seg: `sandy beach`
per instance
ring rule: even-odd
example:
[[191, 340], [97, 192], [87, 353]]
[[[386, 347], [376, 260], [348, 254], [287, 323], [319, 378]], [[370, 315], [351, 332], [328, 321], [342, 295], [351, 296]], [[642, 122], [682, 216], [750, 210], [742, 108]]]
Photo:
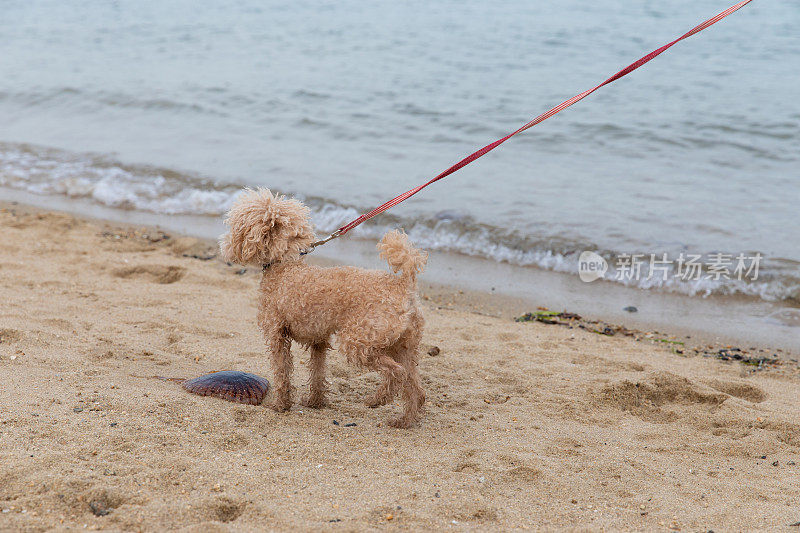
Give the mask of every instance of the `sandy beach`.
[[[227, 265], [215, 257], [214, 244], [155, 230], [80, 219], [71, 215], [6, 205], [0, 218], [0, 531], [32, 531], [90, 529], [137, 531], [366, 530], [508, 530], [521, 529], [718, 531], [789, 528], [800, 520], [800, 423], [800, 373], [793, 354], [755, 349], [738, 358], [734, 346], [693, 347], [668, 336], [595, 328], [589, 323], [557, 318], [562, 324], [515, 321], [488, 299], [423, 285], [427, 328], [422, 353], [420, 369], [429, 398], [421, 427], [409, 430], [389, 429], [384, 422], [398, 404], [369, 410], [362, 401], [377, 383], [377, 375], [353, 370], [334, 352], [330, 361], [331, 406], [318, 411], [296, 406], [288, 413], [187, 394], [179, 385], [156, 376], [189, 378], [217, 370], [245, 370], [270, 378], [264, 345], [255, 323], [258, 272]], [[304, 387], [306, 368], [298, 363], [294, 384]], [[308, 357], [295, 347], [296, 361]]]

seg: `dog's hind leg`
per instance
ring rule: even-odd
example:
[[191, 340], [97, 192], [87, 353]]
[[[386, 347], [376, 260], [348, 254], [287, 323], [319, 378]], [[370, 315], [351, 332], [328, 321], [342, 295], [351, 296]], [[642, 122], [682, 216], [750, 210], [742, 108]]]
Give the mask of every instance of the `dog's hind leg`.
[[399, 417], [389, 420], [388, 424], [393, 427], [402, 428], [408, 428], [414, 426], [420, 418], [419, 412], [425, 400], [425, 394], [422, 388], [420, 378], [416, 364], [404, 366], [406, 373], [406, 378], [403, 383], [402, 394], [404, 405], [403, 413]]
[[404, 405], [404, 410], [401, 416], [388, 422], [390, 426], [404, 428], [412, 427], [419, 419], [419, 412], [425, 401], [425, 393], [422, 387], [418, 369], [418, 348], [424, 323], [421, 315], [415, 313], [413, 325], [399, 341], [398, 346], [397, 361], [404, 368], [406, 378], [403, 383], [402, 394]]
[[[349, 362], [372, 369], [380, 373], [383, 379], [376, 392], [369, 396], [365, 402], [368, 407], [377, 407], [391, 402], [406, 378], [406, 369], [395, 360], [403, 346], [396, 341], [393, 343], [389, 340], [393, 332], [388, 327], [385, 331], [373, 331], [373, 338], [379, 340], [370, 344], [363, 342], [360, 338], [366, 328], [357, 326], [351, 329], [346, 328], [339, 332], [339, 349], [347, 358]], [[379, 349], [375, 344], [387, 346]], [[380, 343], [382, 339], [386, 344]]]
[[311, 408], [321, 408], [327, 405], [327, 401], [325, 397], [327, 392], [327, 382], [325, 378], [325, 373], [326, 353], [329, 347], [328, 342], [324, 342], [311, 345], [309, 366], [310, 374], [309, 382], [310, 388], [309, 394], [300, 402], [305, 406]]
[[265, 335], [270, 351], [271, 361], [275, 390], [275, 397], [272, 407], [277, 411], [285, 411], [290, 409], [292, 405], [292, 401], [293, 389], [291, 383], [291, 375], [293, 368], [293, 362], [290, 349], [291, 347], [291, 339], [286, 331], [282, 328], [277, 328], [270, 331]]
[[406, 379], [406, 370], [391, 357], [387, 355], [381, 355], [375, 359], [371, 367], [376, 370], [381, 374], [383, 379], [377, 390], [365, 400], [366, 405], [372, 408], [384, 405], [392, 401], [401, 386]]
[[367, 407], [377, 407], [381, 405], [385, 405], [393, 400], [406, 378], [406, 370], [393, 359], [387, 355], [380, 355], [371, 366], [380, 373], [383, 380], [374, 393], [367, 397], [366, 401]]

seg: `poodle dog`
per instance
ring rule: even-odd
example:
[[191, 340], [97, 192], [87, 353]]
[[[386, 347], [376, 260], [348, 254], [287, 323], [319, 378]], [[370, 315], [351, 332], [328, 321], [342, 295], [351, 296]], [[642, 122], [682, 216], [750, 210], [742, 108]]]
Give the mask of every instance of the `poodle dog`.
[[380, 372], [382, 382], [376, 391], [365, 400], [369, 408], [388, 404], [400, 390], [405, 405], [402, 414], [388, 423], [393, 427], [408, 428], [418, 421], [425, 398], [417, 368], [418, 350], [424, 324], [417, 296], [417, 276], [426, 264], [427, 254], [413, 247], [405, 233], [398, 231], [387, 232], [378, 245], [380, 255], [398, 275], [353, 267], [323, 268], [306, 264], [302, 253], [314, 242], [315, 236], [309, 219], [310, 209], [297, 200], [273, 194], [267, 189], [246, 189], [230, 209], [225, 222], [230, 231], [220, 238], [221, 254], [226, 261], [246, 265], [256, 265], [264, 268], [260, 288], [258, 322], [263, 331], [270, 353], [275, 389], [273, 408], [278, 411], [287, 411], [293, 403], [291, 340], [310, 350], [310, 392], [301, 402], [307, 407], [320, 408], [326, 405], [327, 384], [325, 374], [326, 355], [335, 334], [339, 350], [351, 364]]

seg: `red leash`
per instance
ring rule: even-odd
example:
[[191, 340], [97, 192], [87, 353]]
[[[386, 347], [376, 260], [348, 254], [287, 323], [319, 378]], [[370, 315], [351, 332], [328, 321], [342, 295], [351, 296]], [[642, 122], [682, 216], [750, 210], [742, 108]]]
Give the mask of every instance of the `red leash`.
[[698, 25], [688, 32], [667, 44], [653, 51], [621, 70], [600, 84], [567, 100], [545, 112], [512, 133], [478, 150], [450, 167], [427, 182], [412, 189], [390, 200], [343, 226], [323, 240], [315, 242], [308, 251], [335, 238], [344, 234], [364, 222], [413, 196], [424, 188], [441, 179], [453, 173], [491, 151], [512, 137], [547, 119], [577, 102], [604, 86], [626, 75], [640, 67], [671, 47], [678, 42], [687, 38], [709, 27], [751, 2], [753, 0], [744, 0]]

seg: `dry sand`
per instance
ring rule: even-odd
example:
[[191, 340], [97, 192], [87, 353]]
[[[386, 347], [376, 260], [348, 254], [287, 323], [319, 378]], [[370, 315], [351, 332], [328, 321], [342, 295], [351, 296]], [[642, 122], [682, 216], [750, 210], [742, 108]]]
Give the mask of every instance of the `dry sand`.
[[[426, 301], [425, 349], [438, 346], [440, 355], [422, 357], [421, 370], [430, 401], [421, 428], [394, 430], [382, 424], [397, 404], [371, 411], [361, 401], [377, 384], [377, 376], [347, 367], [335, 352], [331, 358], [332, 407], [317, 411], [298, 407], [278, 415], [265, 406], [245, 406], [186, 393], [178, 385], [151, 376], [191, 377], [214, 370], [238, 369], [270, 377], [264, 347], [255, 324], [257, 273], [205, 259], [206, 245], [191, 239], [125, 230], [63, 214], [9, 209], [0, 214], [0, 530], [98, 529], [159, 531], [437, 529], [460, 530], [560, 529], [665, 530], [739, 530], [784, 528], [800, 519], [800, 378], [794, 362], [763, 368], [673, 352], [665, 345], [537, 323], [519, 323]], [[299, 364], [295, 383], [301, 388], [307, 375]]]

